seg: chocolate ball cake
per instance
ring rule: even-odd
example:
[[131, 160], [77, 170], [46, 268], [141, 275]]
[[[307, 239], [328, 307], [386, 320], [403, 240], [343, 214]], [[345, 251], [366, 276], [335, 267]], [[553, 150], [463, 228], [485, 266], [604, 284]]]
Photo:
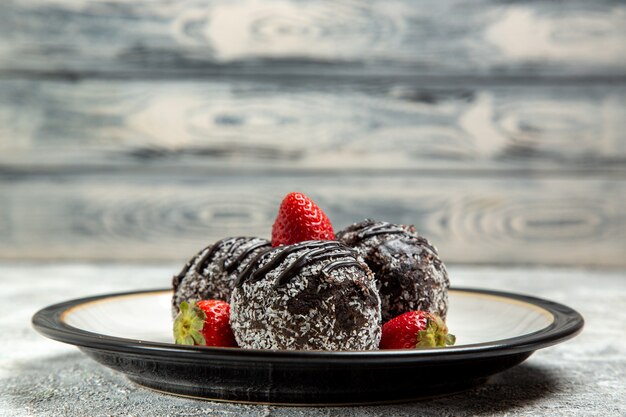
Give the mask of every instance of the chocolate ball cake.
[[425, 239], [417, 234], [414, 226], [400, 225], [369, 220], [353, 224], [337, 233], [337, 239], [350, 247], [356, 249], [374, 273], [377, 281], [382, 305], [382, 318], [384, 322], [407, 311], [422, 310], [438, 314], [445, 319], [448, 306], [449, 277], [445, 267], [438, 255], [437, 249]]
[[306, 241], [292, 245], [280, 246], [256, 256], [239, 276], [231, 297], [231, 326], [239, 346], [244, 348], [267, 349], [338, 350], [377, 350], [381, 335], [380, 300], [372, 272], [354, 250], [336, 241]]
[[229, 237], [218, 241], [200, 251], [189, 261], [178, 275], [174, 277], [172, 282], [174, 292], [172, 300], [172, 312], [174, 316], [178, 313], [180, 303], [184, 301], [188, 302], [209, 299], [215, 299], [229, 302], [233, 286], [238, 274], [244, 270], [250, 260], [258, 254], [271, 249], [271, 243], [265, 239], [254, 237]]

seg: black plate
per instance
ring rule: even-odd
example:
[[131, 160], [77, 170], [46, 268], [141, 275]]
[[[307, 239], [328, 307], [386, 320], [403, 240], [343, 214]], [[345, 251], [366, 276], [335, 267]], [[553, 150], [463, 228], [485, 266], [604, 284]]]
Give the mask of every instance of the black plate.
[[110, 294], [68, 301], [47, 307], [37, 312], [32, 319], [35, 329], [49, 338], [78, 346], [85, 353], [102, 364], [127, 375], [129, 379], [148, 388], [172, 394], [222, 401], [302, 405], [353, 404], [396, 402], [448, 394], [470, 388], [485, 381], [489, 376], [521, 363], [537, 349], [553, 345], [568, 339], [580, 332], [584, 323], [581, 315], [567, 306], [534, 297], [502, 292], [470, 289], [457, 289], [453, 291], [504, 298], [513, 303], [526, 303], [544, 310], [553, 316], [553, 320], [546, 328], [513, 338], [437, 349], [342, 352], [304, 351], [266, 351], [249, 349], [196, 347], [116, 337], [90, 332], [68, 325], [64, 320], [65, 314], [88, 303], [105, 302], [110, 298], [118, 297], [163, 295], [163, 290]]

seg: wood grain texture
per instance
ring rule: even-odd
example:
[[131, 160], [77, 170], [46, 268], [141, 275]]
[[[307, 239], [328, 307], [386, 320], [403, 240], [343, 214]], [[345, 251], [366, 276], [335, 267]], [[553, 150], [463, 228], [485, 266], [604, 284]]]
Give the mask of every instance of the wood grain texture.
[[185, 75], [204, 76], [217, 73], [296, 73], [361, 75], [374, 74], [402, 75], [555, 76], [569, 75], [586, 76], [606, 75], [623, 78], [626, 70], [626, 5], [612, 0], [553, 2], [501, 2], [493, 0], [466, 1], [380, 0], [366, 2], [350, 0], [241, 0], [170, 1], [102, 0], [3, 0], [0, 5], [0, 75], [90, 76]]
[[0, 170], [25, 172], [119, 170], [148, 172], [165, 170], [206, 172], [251, 170], [291, 172], [319, 171], [412, 172], [437, 172], [441, 175], [464, 174], [476, 175], [486, 172], [536, 172], [563, 175], [589, 173], [618, 174], [623, 178], [626, 171], [626, 84], [459, 86], [441, 84], [427, 86], [400, 81], [320, 83], [316, 80], [286, 80], [261, 81], [225, 79], [199, 82], [103, 81], [62, 82], [40, 81], [0, 81]]
[[251, 235], [268, 236], [282, 196], [290, 191], [299, 190], [311, 195], [326, 211], [337, 229], [366, 217], [404, 223], [414, 223], [419, 231], [439, 247], [443, 259], [449, 263], [529, 264], [626, 266], [626, 215], [623, 208], [626, 203], [626, 182], [621, 180], [581, 179], [487, 179], [344, 176], [246, 176], [174, 177], [170, 175], [140, 177], [114, 176], [78, 176], [32, 179], [4, 179], [1, 184], [0, 219], [5, 219], [0, 242], [0, 259], [93, 260], [176, 260], [181, 262], [212, 241], [231, 235]]
[[626, 41], [626, 3], [612, 0], [553, 2], [517, 1], [335, 0], [191, 0], [174, 2], [167, 0], [0, 0], [0, 259], [184, 260], [208, 242], [230, 234], [268, 234], [281, 195], [296, 188], [313, 195], [340, 227], [366, 216], [414, 224], [437, 244], [448, 262], [609, 266], [626, 266]]

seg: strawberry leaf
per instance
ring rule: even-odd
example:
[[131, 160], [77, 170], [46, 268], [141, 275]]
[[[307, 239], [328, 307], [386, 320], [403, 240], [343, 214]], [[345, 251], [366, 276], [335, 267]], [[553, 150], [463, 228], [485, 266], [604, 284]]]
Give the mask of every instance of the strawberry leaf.
[[194, 303], [190, 305], [186, 302], [182, 302], [180, 305], [180, 311], [174, 321], [173, 328], [174, 339], [176, 344], [193, 345], [206, 345], [205, 339], [201, 333], [204, 327], [206, 316], [204, 312]]
[[416, 347], [444, 347], [448, 345], [453, 345], [457, 338], [453, 335], [448, 333], [448, 328], [444, 321], [436, 314], [431, 314], [427, 321], [425, 330], [418, 331]]

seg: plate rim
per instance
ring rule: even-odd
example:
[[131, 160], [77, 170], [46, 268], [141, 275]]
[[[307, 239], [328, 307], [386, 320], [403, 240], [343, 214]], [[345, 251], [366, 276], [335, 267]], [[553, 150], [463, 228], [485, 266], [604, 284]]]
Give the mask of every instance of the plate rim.
[[463, 287], [452, 287], [450, 291], [492, 296], [525, 303], [549, 312], [553, 319], [549, 325], [539, 330], [511, 338], [490, 341], [473, 344], [436, 348], [409, 350], [336, 351], [268, 350], [179, 345], [168, 343], [118, 337], [88, 331], [67, 324], [63, 319], [65, 314], [81, 305], [118, 297], [144, 295], [168, 292], [172, 288], [161, 288], [109, 293], [73, 299], [50, 305], [39, 310], [32, 316], [31, 322], [35, 330], [48, 338], [83, 348], [153, 357], [165, 357], [170, 361], [195, 362], [199, 361], [236, 360], [237, 362], [260, 361], [308, 363], [320, 363], [339, 362], [352, 364], [365, 363], [369, 364], [401, 362], [434, 362], [498, 356], [527, 352], [551, 346], [572, 338], [582, 331], [585, 319], [575, 310], [563, 304], [530, 295], [495, 290]]

